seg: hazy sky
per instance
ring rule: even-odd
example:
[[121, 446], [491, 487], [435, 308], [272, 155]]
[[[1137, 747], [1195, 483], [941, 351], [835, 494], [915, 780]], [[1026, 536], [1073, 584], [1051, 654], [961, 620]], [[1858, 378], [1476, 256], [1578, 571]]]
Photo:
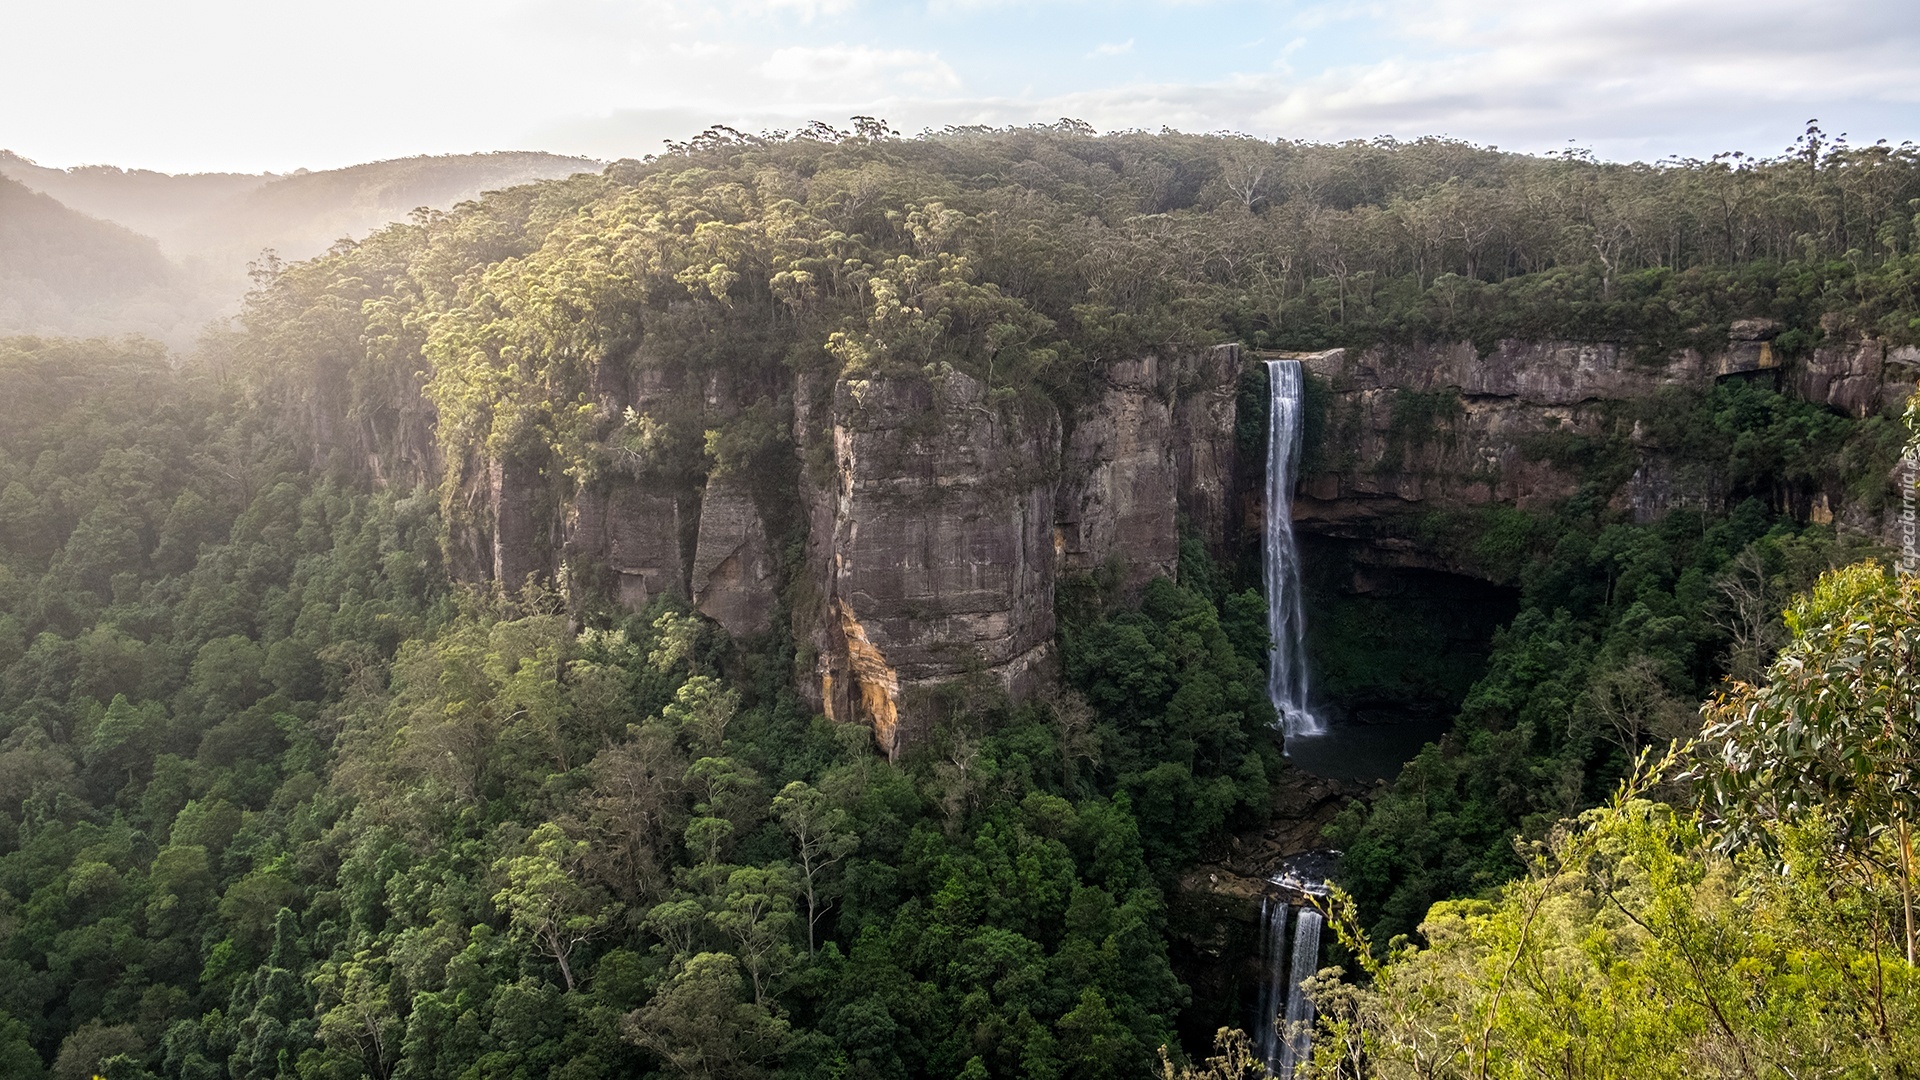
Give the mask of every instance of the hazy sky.
[[175, 171], [319, 168], [425, 152], [537, 148], [599, 157], [642, 156], [717, 121], [752, 130], [872, 113], [907, 132], [954, 123], [1009, 124], [1076, 116], [1102, 128], [1220, 130], [1316, 139], [1437, 134], [1534, 152], [1575, 144], [1610, 158], [1653, 159], [1734, 149], [1777, 153], [1813, 118], [1857, 141], [1920, 139], [1920, 2], [1912, 0], [1374, 0], [1347, 4], [1242, 0], [713, 0], [0, 0], [0, 145], [47, 164], [110, 163]]

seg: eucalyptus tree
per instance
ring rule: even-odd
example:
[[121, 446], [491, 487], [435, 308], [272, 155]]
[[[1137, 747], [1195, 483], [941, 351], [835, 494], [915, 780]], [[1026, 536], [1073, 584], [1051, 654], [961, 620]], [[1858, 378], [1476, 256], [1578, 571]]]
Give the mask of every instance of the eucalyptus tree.
[[1703, 798], [1710, 813], [1724, 823], [1733, 842], [1766, 839], [1766, 825], [1822, 815], [1834, 828], [1834, 856], [1861, 869], [1886, 869], [1898, 882], [1908, 964], [1915, 963], [1914, 825], [1920, 806], [1920, 577], [1890, 574], [1876, 563], [1861, 563], [1828, 574], [1786, 614], [1791, 639], [1759, 683], [1734, 682], [1707, 707]]

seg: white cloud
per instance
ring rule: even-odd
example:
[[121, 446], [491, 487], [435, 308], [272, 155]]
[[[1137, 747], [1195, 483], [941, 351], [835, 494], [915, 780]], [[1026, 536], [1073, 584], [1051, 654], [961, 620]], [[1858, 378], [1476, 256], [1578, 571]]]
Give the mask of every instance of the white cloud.
[[[780, 93], [758, 99], [758, 108], [783, 114], [758, 126], [790, 126], [818, 116], [831, 121], [858, 111], [886, 116], [903, 130], [967, 123], [1018, 124], [1075, 115], [1105, 129], [1239, 130], [1266, 136], [1324, 139], [1439, 134], [1516, 149], [1545, 150], [1576, 141], [1609, 157], [1647, 159], [1728, 149], [1777, 152], [1810, 116], [1859, 138], [1920, 138], [1920, 75], [1907, 60], [1920, 46], [1920, 12], [1883, 0], [1833, 0], [1817, 11], [1783, 0], [1619, 0], [1605, 4], [1543, 0], [1376, 0], [1368, 4], [1302, 7], [1278, 21], [1284, 48], [1220, 51], [1217, 71], [1189, 81], [1126, 82], [1050, 94], [972, 77], [960, 94], [966, 55], [846, 46], [780, 49], [759, 71], [782, 88], [789, 112]], [[1115, 42], [1089, 55], [1121, 55], [1127, 42]]]
[[850, 96], [886, 94], [904, 88], [925, 92], [958, 89], [961, 79], [936, 53], [903, 49], [877, 49], [864, 46], [832, 45], [820, 47], [794, 46], [775, 50], [759, 68], [761, 76], [785, 86], [789, 93], [812, 100], [839, 100]]
[[[407, 153], [531, 145], [597, 154], [647, 152], [717, 121], [748, 129], [877, 114], [905, 130], [956, 123], [1025, 123], [1077, 115], [1104, 129], [1164, 126], [1324, 139], [1442, 134], [1515, 148], [1547, 149], [1574, 139], [1612, 158], [1782, 147], [1809, 117], [1859, 138], [1920, 138], [1920, 5], [1911, 0], [1419, 0], [400, 0], [195, 0], [159, 7], [143, 0], [72, 0], [10, 7], [7, 28], [27, 44], [0, 67], [0, 140], [48, 163], [107, 162], [181, 169], [323, 166]], [[1105, 39], [1087, 58], [1131, 57], [1124, 65], [1068, 63]], [[395, 99], [430, 103], [425, 111], [392, 108]]]
[[755, 7], [770, 12], [790, 12], [805, 21], [842, 15], [850, 12], [857, 6], [857, 0], [749, 0], [744, 6], [750, 13]]
[[[1425, 129], [1539, 146], [1570, 138], [1627, 143], [1677, 135], [1696, 140], [1762, 125], [1795, 124], [1830, 107], [1867, 118], [1920, 99], [1920, 77], [1905, 60], [1920, 43], [1920, 23], [1909, 6], [1860, 0], [1835, 0], [1820, 8], [1775, 0], [1634, 0], [1605, 4], [1555, 4], [1509, 0], [1444, 0], [1398, 5], [1394, 20], [1407, 48], [1383, 60], [1327, 70], [1307, 79], [1252, 83], [1248, 97], [1271, 96], [1249, 119], [1270, 130], [1322, 135], [1367, 133], [1367, 124], [1403, 134]], [[1222, 87], [1221, 105], [1245, 93]]]

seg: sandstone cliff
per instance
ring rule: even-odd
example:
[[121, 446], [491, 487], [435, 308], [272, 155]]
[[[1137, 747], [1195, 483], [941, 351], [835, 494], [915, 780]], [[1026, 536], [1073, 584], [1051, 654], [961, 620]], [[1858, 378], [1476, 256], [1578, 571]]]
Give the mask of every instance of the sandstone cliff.
[[1176, 570], [1183, 511], [1205, 536], [1225, 536], [1226, 492], [1233, 488], [1232, 402], [1240, 368], [1237, 348], [1150, 357], [1112, 365], [1095, 400], [1066, 418], [1045, 400], [996, 401], [984, 385], [964, 375], [838, 381], [827, 395], [803, 385], [799, 400], [819, 402], [800, 416], [798, 444], [831, 443], [831, 465], [809, 488], [808, 580], [817, 588], [817, 609], [799, 613], [817, 658], [811, 690], [828, 717], [869, 723], [889, 753], [909, 743], [940, 710], [941, 691], [1003, 693], [1017, 700], [1051, 680], [1054, 590], [1062, 575], [1112, 566], [1126, 588]]
[[[1769, 323], [1738, 322], [1724, 352], [1707, 358], [1689, 349], [1650, 364], [1617, 344], [1504, 341], [1487, 354], [1464, 342], [1297, 354], [1315, 376], [1323, 425], [1295, 504], [1296, 522], [1307, 533], [1363, 543], [1378, 562], [1468, 571], [1441, 551], [1423, 548], [1395, 530], [1410, 514], [1498, 505], [1542, 510], [1580, 491], [1607, 439], [1617, 436], [1627, 407], [1662, 394], [1704, 395], [1721, 378], [1763, 378], [1806, 400], [1857, 416], [1898, 413], [1912, 387], [1920, 349], [1889, 350], [1873, 339], [1828, 345], [1787, 363], [1771, 347]], [[1725, 478], [1699, 463], [1686, 461], [1634, 426], [1612, 505], [1645, 523], [1680, 508], [1718, 509], [1726, 500]], [[1838, 492], [1812, 492], [1804, 513], [1818, 521], [1827, 516]], [[1854, 520], [1856, 528], [1879, 530], [1879, 521]], [[1243, 512], [1257, 518], [1257, 502]]]
[[[607, 469], [570, 491], [554, 466], [517, 459], [486, 462], [466, 488], [477, 518], [455, 545], [469, 574], [515, 586], [568, 566], [635, 611], [671, 593], [741, 637], [769, 630], [782, 611], [802, 649], [801, 687], [831, 718], [868, 723], [889, 753], [913, 742], [949, 701], [989, 693], [1020, 699], [1051, 681], [1055, 589], [1065, 575], [1111, 570], [1123, 591], [1176, 570], [1183, 528], [1221, 554], [1257, 550], [1263, 457], [1236, 442], [1239, 404], [1259, 373], [1235, 345], [1142, 356], [1109, 365], [1068, 411], [1037, 394], [1010, 398], [961, 373], [848, 379], [811, 374], [776, 388], [763, 377], [699, 375], [658, 362], [598, 373], [594, 384], [609, 446], [627, 426], [693, 415], [715, 424], [755, 403], [779, 429], [796, 477], [707, 474], [696, 464]], [[1406, 524], [1422, 515], [1500, 506], [1545, 510], [1579, 491], [1604, 464], [1615, 508], [1641, 521], [1725, 504], [1724, 477], [1672, 453], [1631, 419], [1636, 402], [1709, 392], [1716, 380], [1758, 378], [1853, 416], [1898, 412], [1920, 353], [1867, 341], [1824, 346], [1788, 363], [1772, 348], [1768, 324], [1745, 322], [1714, 356], [1682, 352], [1652, 363], [1612, 343], [1504, 342], [1486, 353], [1464, 342], [1307, 353], [1314, 420], [1295, 513], [1303, 536], [1345, 546], [1356, 591], [1385, 588], [1366, 568], [1489, 576]], [[1830, 501], [1818, 492], [1803, 510], [1818, 520]], [[805, 553], [791, 566], [775, 555], [784, 550]]]
[[[804, 374], [777, 396], [763, 379], [695, 373], [656, 361], [602, 366], [593, 377], [601, 463], [575, 485], [555, 459], [526, 454], [466, 464], [449, 536], [459, 574], [514, 588], [561, 572], [638, 612], [668, 594], [688, 602], [738, 637], [769, 631], [783, 612], [803, 650], [802, 689], [829, 717], [870, 724], [881, 747], [895, 753], [925, 730], [951, 695], [1024, 697], [1052, 681], [1055, 589], [1064, 575], [1113, 571], [1123, 592], [1176, 571], [1183, 527], [1218, 549], [1235, 537], [1227, 517], [1237, 485], [1234, 428], [1241, 351], [1225, 347], [1144, 356], [1109, 365], [1080, 406], [1065, 412], [1037, 393], [1011, 398], [962, 373], [838, 379]], [[676, 424], [720, 425], [757, 408], [794, 464], [793, 475], [749, 475], [635, 447]], [[782, 562], [780, 551], [804, 551], [796, 565]]]

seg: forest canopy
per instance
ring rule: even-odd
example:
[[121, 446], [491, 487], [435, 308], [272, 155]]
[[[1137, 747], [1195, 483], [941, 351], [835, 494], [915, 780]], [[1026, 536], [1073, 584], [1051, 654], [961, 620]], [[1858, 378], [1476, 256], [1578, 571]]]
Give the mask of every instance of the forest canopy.
[[[790, 388], [798, 375], [969, 374], [1000, 408], [1082, 401], [1111, 364], [1151, 350], [1226, 342], [1285, 349], [1504, 338], [1619, 342], [1645, 357], [1723, 346], [1735, 319], [1772, 319], [1783, 357], [1867, 335], [1892, 346], [1920, 342], [1920, 150], [1848, 145], [1814, 129], [1781, 155], [1624, 165], [1572, 153], [1533, 158], [1439, 139], [1326, 144], [1053, 127], [898, 135], [869, 122], [750, 137], [719, 128], [657, 157], [494, 193], [290, 265], [264, 265], [240, 322], [182, 358], [140, 341], [0, 340], [0, 375], [16, 396], [0, 435], [0, 1070], [21, 1077], [191, 1078], [1141, 1076], [1215, 1026], [1176, 971], [1169, 897], [1183, 872], [1268, 820], [1286, 765], [1271, 737], [1259, 580], [1189, 541], [1177, 572], [1128, 595], [1097, 573], [1060, 594], [1061, 685], [1020, 706], [983, 695], [897, 763], [875, 753], [867, 729], [818, 716], [796, 692], [791, 632], [735, 641], [676, 597], [628, 611], [585, 575], [535, 585], [478, 583], [460, 534], [488, 459], [523, 454], [561, 494], [617, 471], [679, 489], [724, 472], [777, 484], [804, 467], [775, 392], [734, 407], [704, 392], [711, 379]], [[1803, 828], [1755, 819], [1747, 830], [1785, 868], [1708, 842], [1728, 816], [1664, 787], [1607, 802], [1643, 751], [1698, 730], [1694, 706], [1729, 671], [1764, 695], [1823, 622], [1773, 613], [1866, 544], [1796, 513], [1790, 496], [1843, 461], [1883, 476], [1906, 436], [1892, 417], [1847, 415], [1744, 382], [1617, 417], [1621, 431], [1656, 431], [1735, 479], [1724, 504], [1637, 523], [1612, 504], [1618, 461], [1593, 454], [1583, 491], [1556, 508], [1424, 523], [1520, 596], [1449, 737], [1334, 827], [1357, 908], [1344, 926], [1382, 946], [1370, 997], [1329, 987], [1330, 1053], [1349, 1042], [1386, 1063], [1394, 1024], [1454, 992], [1500, 1039], [1564, 1051], [1540, 1025], [1629, 963], [1639, 984], [1685, 996], [1668, 950], [1735, 927], [1739, 895], [1784, 926], [1822, 894], [1840, 898], [1797, 939], [1720, 946], [1776, 964], [1751, 977], [1789, 981], [1785, 949], [1825, 950], [1819, 974], [1888, 1018], [1913, 1007], [1911, 965], [1867, 994], [1862, 965], [1895, 963], [1883, 829], [1834, 811]], [[1567, 956], [1564, 981], [1474, 998], [1531, 906], [1549, 914], [1527, 956]], [[685, 376], [646, 416], [598, 408], [593, 379], [602, 367]], [[1691, 917], [1677, 939], [1589, 918], [1627, 863], [1633, 900]], [[1621, 1022], [1672, 1024], [1717, 1054], [1756, 1044], [1683, 1008]], [[1861, 1061], [1900, 1060], [1898, 1034], [1861, 1042]], [[1854, 603], [1829, 581], [1811, 605]], [[1388, 947], [1424, 925], [1425, 952]]]

